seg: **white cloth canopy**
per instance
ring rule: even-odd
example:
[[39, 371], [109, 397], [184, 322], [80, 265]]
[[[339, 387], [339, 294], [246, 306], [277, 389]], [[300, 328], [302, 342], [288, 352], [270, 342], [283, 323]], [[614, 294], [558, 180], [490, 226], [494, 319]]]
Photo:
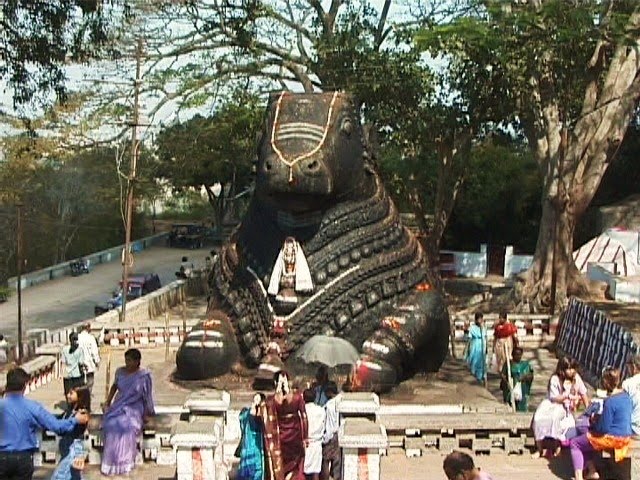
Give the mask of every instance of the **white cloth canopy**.
[[615, 274], [622, 276], [631, 276], [640, 274], [640, 265], [638, 261], [638, 257], [640, 252], [640, 232], [627, 230], [615, 229], [609, 229], [597, 237], [594, 238], [582, 246], [572, 254], [577, 267], [581, 272], [586, 274], [589, 263], [605, 263], [614, 264]]

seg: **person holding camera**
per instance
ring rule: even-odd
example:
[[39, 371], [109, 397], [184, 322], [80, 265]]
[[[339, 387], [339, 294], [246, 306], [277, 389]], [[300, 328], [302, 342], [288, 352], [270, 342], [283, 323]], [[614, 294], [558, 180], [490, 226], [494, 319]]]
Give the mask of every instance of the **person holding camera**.
[[38, 440], [35, 433], [39, 430], [47, 430], [52, 431], [59, 435], [63, 435], [73, 431], [79, 425], [86, 425], [90, 419], [87, 411], [78, 411], [67, 418], [59, 419], [49, 412], [39, 403], [24, 397], [24, 392], [30, 377], [23, 368], [15, 368], [6, 373], [6, 388], [4, 397], [0, 402], [0, 478], [10, 480], [31, 480], [34, 471], [33, 454], [38, 451]]

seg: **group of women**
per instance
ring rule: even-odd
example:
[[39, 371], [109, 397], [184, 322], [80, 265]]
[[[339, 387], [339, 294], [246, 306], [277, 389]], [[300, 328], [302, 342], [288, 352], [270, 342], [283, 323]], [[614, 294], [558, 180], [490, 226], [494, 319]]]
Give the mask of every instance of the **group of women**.
[[[148, 370], [141, 368], [141, 352], [137, 349], [130, 349], [125, 352], [125, 366], [117, 369], [113, 384], [110, 389], [106, 402], [102, 405], [103, 413], [102, 431], [103, 445], [101, 472], [105, 475], [126, 475], [133, 470], [138, 450], [137, 445], [146, 418], [155, 414], [152, 392], [151, 374]], [[75, 480], [81, 478], [86, 454], [83, 447], [85, 426], [78, 426], [76, 429], [62, 437], [59, 445], [61, 460], [51, 480]], [[70, 418], [79, 410], [90, 411], [90, 403], [91, 395], [88, 387], [72, 385], [66, 395], [68, 407], [63, 415]]]
[[[621, 383], [623, 373], [617, 368], [607, 368], [602, 371], [598, 398], [590, 399], [585, 384], [577, 371], [577, 363], [572, 359], [564, 357], [559, 359], [555, 372], [549, 380], [546, 398], [539, 404], [533, 417], [532, 426], [537, 448], [536, 456], [560, 454], [562, 447], [569, 447], [576, 480], [600, 478], [593, 463], [595, 451], [612, 450], [617, 461], [624, 458], [633, 434], [640, 435], [640, 356], [630, 360], [627, 366], [628, 379]], [[482, 313], [477, 313], [468, 333], [469, 342], [466, 357], [471, 372], [479, 382], [485, 382], [487, 363], [487, 336]], [[517, 348], [516, 327], [507, 320], [505, 313], [500, 315], [494, 330], [494, 344], [495, 368], [504, 373], [503, 365], [514, 352], [511, 367], [520, 365], [521, 349]], [[532, 371], [526, 362], [522, 361], [527, 376], [523, 377], [531, 383]], [[522, 377], [520, 370], [511, 368], [512, 377]], [[521, 401], [518, 410], [527, 411], [526, 401]], [[582, 405], [584, 409], [581, 414], [576, 415]], [[505, 394], [505, 402], [509, 396]]]
[[267, 478], [274, 480], [304, 480], [304, 466], [305, 450], [304, 439], [308, 439], [308, 425], [304, 401], [300, 393], [294, 391], [289, 384], [289, 374], [283, 371], [276, 374], [276, 392], [268, 398], [258, 392], [255, 396], [252, 406], [241, 411], [240, 419], [242, 438], [236, 454], [240, 459], [237, 478], [245, 480], [260, 480]]
[[[484, 315], [480, 312], [475, 313], [474, 323], [470, 327], [468, 331], [468, 343], [466, 355], [466, 359], [472, 374], [480, 383], [486, 383], [487, 363], [487, 331], [484, 322]], [[513, 350], [517, 345], [517, 327], [507, 319], [507, 312], [501, 311], [498, 316], [498, 320], [494, 327], [494, 339], [492, 361], [492, 366], [498, 374], [502, 372], [503, 368], [512, 355]]]
[[[640, 358], [631, 359], [627, 366], [631, 377], [621, 384], [621, 369], [608, 367], [603, 370], [600, 378], [602, 390], [598, 391], [597, 398], [590, 400], [587, 393], [587, 389], [577, 370], [577, 365], [574, 360], [564, 357], [559, 359], [555, 372], [549, 380], [546, 398], [540, 403], [533, 417], [532, 426], [537, 446], [536, 457], [552, 451], [554, 455], [560, 454], [561, 446], [570, 447], [575, 480], [600, 478], [593, 462], [596, 451], [613, 451], [616, 462], [624, 459], [634, 431], [640, 434], [640, 425], [636, 420], [640, 407]], [[586, 408], [576, 419], [576, 413], [581, 405]]]

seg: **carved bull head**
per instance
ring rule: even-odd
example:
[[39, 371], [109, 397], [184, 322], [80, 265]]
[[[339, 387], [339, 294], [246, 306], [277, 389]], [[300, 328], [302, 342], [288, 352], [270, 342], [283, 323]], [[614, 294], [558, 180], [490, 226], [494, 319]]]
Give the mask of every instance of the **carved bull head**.
[[364, 179], [364, 149], [361, 126], [352, 99], [348, 94], [336, 92], [322, 93], [283, 93], [272, 95], [267, 108], [265, 126], [258, 149], [258, 162], [256, 188], [258, 194], [271, 200], [283, 208], [291, 210], [302, 210], [346, 196], [361, 186]]

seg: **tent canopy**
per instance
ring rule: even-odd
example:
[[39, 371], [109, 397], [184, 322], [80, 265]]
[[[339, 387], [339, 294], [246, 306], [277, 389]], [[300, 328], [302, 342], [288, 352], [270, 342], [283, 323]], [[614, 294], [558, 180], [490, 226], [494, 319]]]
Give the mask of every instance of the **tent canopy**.
[[604, 263], [613, 264], [614, 268], [614, 273], [621, 276], [631, 276], [640, 274], [640, 265], [638, 261], [640, 253], [640, 232], [620, 229], [609, 229], [597, 237], [594, 238], [582, 246], [573, 253], [574, 262], [579, 270], [583, 273], [587, 273], [588, 264], [593, 263]]

